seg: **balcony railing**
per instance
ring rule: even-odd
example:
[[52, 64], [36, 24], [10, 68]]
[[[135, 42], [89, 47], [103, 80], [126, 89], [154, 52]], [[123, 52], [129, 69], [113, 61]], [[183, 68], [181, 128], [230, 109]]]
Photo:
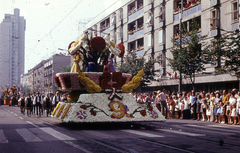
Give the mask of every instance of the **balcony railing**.
[[231, 27], [232, 31], [233, 31], [239, 28], [239, 23], [234, 23], [236, 24], [232, 24]]
[[136, 33], [130, 34], [128, 35], [128, 39], [132, 39], [136, 37], [144, 34], [144, 30], [142, 29], [135, 32]]
[[[183, 18], [193, 14], [197, 12], [201, 11], [201, 3], [196, 4], [195, 6], [186, 8], [187, 9], [183, 10], [183, 17], [182, 15]], [[180, 12], [176, 12], [178, 13], [174, 14], [174, 21], [176, 21], [180, 19], [180, 14], [181, 16]]]
[[142, 8], [137, 11], [128, 16], [128, 20], [131, 20], [144, 13], [144, 10]]
[[210, 3], [210, 7], [217, 5], [217, 1], [219, 0], [211, 0]]

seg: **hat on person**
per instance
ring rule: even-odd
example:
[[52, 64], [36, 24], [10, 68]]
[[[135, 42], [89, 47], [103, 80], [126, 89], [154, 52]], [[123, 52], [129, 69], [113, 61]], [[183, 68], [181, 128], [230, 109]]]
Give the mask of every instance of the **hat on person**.
[[158, 89], [157, 94], [160, 94], [162, 92], [159, 90]]

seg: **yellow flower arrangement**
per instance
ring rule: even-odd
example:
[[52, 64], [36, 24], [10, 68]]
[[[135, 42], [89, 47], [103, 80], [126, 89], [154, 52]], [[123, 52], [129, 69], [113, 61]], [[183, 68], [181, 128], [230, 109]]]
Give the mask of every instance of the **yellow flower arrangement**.
[[3, 95], [7, 95], [7, 91], [8, 92], [6, 88], [5, 90], [0, 90], [5, 94]]
[[71, 106], [71, 104], [68, 104], [62, 116], [61, 117], [62, 120], [66, 115], [68, 111]]
[[142, 70], [140, 70], [137, 75], [133, 77], [133, 78], [129, 83], [122, 86], [122, 92], [125, 93], [130, 93], [132, 90], [133, 89], [138, 87], [139, 86], [142, 79], [142, 77], [144, 73], [144, 71]]
[[102, 91], [101, 87], [99, 85], [95, 84], [95, 82], [91, 80], [87, 77], [86, 77], [84, 73], [79, 71], [79, 75], [78, 78], [80, 82], [82, 85], [87, 87], [87, 92], [92, 93], [98, 93]]
[[60, 104], [59, 102], [52, 113], [52, 115], [53, 117], [56, 111], [60, 105]]
[[60, 115], [66, 104], [63, 104], [60, 108], [56, 116], [58, 118]]

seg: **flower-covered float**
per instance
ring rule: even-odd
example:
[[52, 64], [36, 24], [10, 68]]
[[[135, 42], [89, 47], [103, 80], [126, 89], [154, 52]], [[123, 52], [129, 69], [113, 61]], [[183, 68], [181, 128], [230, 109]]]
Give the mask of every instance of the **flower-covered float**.
[[[68, 51], [73, 57], [74, 63], [70, 73], [57, 73], [54, 79], [56, 84], [60, 90], [67, 91], [71, 91], [68, 98], [68, 102], [59, 102], [52, 113], [52, 117], [62, 120], [64, 122], [122, 122], [145, 121], [165, 121], [165, 119], [161, 113], [152, 104], [137, 103], [131, 93], [133, 89], [138, 87], [142, 79], [144, 72], [143, 70], [139, 71], [137, 75], [132, 78], [131, 74], [127, 74], [120, 72], [116, 72], [112, 63], [111, 58], [115, 55], [120, 57], [124, 57], [124, 47], [122, 43], [115, 45], [114, 41], [110, 40], [108, 36], [101, 37], [97, 36], [89, 40], [85, 34], [82, 34], [74, 41], [69, 44]], [[82, 62], [82, 67], [78, 66], [80, 61]], [[98, 72], [100, 68], [104, 72]]]

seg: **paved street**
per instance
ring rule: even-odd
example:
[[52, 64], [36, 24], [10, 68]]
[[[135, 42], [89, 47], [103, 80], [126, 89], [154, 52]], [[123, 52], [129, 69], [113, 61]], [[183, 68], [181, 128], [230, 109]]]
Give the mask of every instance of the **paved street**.
[[[231, 125], [227, 125], [205, 122], [189, 120], [178, 120], [174, 119], [163, 122], [149, 122], [127, 123], [112, 123], [78, 124], [71, 124], [61, 123], [60, 121], [50, 117], [46, 117], [45, 113], [42, 117], [22, 115], [18, 107], [0, 106], [0, 149], [1, 153], [17, 153], [22, 152], [26, 153], [45, 152], [56, 152], [60, 153], [71, 152], [71, 153], [78, 152], [92, 153], [101, 152], [128, 152], [132, 153], [143, 152], [149, 152], [153, 153], [158, 152], [212, 152], [239, 152], [240, 146], [240, 125], [235, 126]], [[223, 140], [223, 146], [220, 145], [220, 140]]]

